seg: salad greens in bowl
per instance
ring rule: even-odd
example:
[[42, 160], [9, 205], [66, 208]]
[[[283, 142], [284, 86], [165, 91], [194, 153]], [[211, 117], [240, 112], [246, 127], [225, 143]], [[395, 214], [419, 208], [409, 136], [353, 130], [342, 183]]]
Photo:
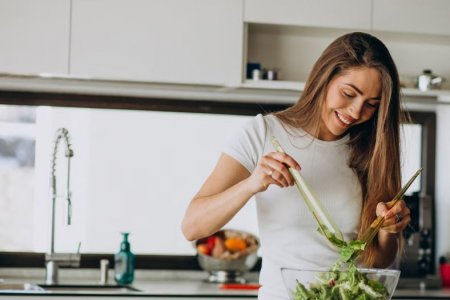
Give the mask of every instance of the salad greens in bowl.
[[291, 300], [313, 300], [317, 299], [338, 300], [348, 300], [377, 299], [390, 300], [397, 285], [400, 274], [400, 271], [387, 269], [366, 269], [358, 268], [353, 264], [349, 264], [345, 270], [337, 266], [330, 269], [302, 269], [282, 268], [281, 270], [284, 283], [288, 291]]

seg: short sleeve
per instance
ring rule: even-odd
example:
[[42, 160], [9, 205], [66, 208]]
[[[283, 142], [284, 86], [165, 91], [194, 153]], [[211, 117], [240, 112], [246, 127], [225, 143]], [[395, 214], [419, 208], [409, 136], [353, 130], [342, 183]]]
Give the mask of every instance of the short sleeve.
[[232, 137], [225, 146], [223, 152], [236, 160], [246, 168], [249, 172], [253, 172], [263, 154], [266, 138], [266, 127], [264, 117], [260, 114], [256, 116], [256, 117], [249, 121], [241, 128]]

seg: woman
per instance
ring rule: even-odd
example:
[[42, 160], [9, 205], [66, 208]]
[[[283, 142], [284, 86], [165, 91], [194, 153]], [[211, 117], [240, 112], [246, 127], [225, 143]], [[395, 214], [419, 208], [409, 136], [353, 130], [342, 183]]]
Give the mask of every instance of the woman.
[[[248, 123], [222, 154], [215, 168], [188, 207], [181, 227], [187, 240], [193, 240], [212, 234], [221, 228], [255, 195], [263, 261], [260, 277], [261, 288], [258, 299], [288, 299], [280, 271], [280, 267], [330, 267], [338, 258], [338, 253], [317, 231], [317, 224], [296, 189], [287, 167], [298, 168], [312, 189], [336, 222], [347, 240], [353, 239], [366, 230], [372, 221], [378, 216], [386, 216], [385, 225], [361, 256], [360, 265], [368, 267], [387, 267], [393, 263], [401, 244], [401, 232], [410, 221], [410, 212], [403, 201], [399, 201], [393, 208], [388, 208], [385, 203], [391, 200], [401, 188], [399, 138], [399, 124], [401, 119], [398, 72], [389, 52], [381, 41], [371, 35], [363, 33], [351, 33], [338, 38], [326, 48], [314, 66], [299, 100], [295, 105], [283, 111], [265, 116], [259, 115]], [[271, 134], [277, 138], [287, 154], [276, 153], [270, 142]]]

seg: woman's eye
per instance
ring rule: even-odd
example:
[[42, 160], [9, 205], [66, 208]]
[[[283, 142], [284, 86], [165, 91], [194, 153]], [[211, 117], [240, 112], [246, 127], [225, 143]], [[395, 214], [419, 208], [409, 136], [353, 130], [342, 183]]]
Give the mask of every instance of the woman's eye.
[[375, 103], [366, 102], [366, 105], [373, 108], [375, 108], [379, 105], [376, 103]]
[[355, 95], [345, 92], [343, 92], [343, 95], [348, 98], [352, 98], [356, 96]]

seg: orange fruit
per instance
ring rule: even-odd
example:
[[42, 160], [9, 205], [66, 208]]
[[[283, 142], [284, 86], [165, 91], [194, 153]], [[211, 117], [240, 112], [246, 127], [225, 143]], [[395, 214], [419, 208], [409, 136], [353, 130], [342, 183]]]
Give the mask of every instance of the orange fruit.
[[229, 238], [225, 240], [225, 246], [227, 249], [228, 250], [232, 252], [239, 252], [245, 250], [247, 247], [246, 241], [240, 238], [236, 237], [234, 238]]

